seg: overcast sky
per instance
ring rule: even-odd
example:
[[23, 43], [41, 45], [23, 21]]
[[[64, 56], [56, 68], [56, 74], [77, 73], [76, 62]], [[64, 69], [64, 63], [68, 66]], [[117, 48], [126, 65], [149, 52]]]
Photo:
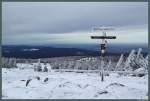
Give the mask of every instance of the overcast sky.
[[94, 3], [88, 2], [58, 2], [60, 3], [54, 2], [15, 2], [3, 2], [2, 5], [2, 44], [29, 44], [27, 45], [35, 44], [45, 44], [60, 43], [64, 44], [69, 43], [67, 44], [78, 43], [99, 43], [99, 40], [91, 40], [90, 37], [92, 35], [100, 35], [102, 33], [92, 32], [92, 27], [99, 26], [111, 26], [115, 28], [115, 30], [108, 32], [107, 35], [117, 35], [117, 40], [111, 40], [110, 43], [148, 43], [148, 2], [92, 2]]

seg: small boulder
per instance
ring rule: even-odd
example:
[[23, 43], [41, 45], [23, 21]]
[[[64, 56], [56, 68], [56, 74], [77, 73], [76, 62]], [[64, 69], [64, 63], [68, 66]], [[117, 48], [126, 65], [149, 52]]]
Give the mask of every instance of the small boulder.
[[44, 82], [47, 82], [48, 80], [48, 78], [46, 78], [45, 77]]
[[27, 87], [29, 83], [32, 79], [28, 79], [26, 83], [26, 87]]

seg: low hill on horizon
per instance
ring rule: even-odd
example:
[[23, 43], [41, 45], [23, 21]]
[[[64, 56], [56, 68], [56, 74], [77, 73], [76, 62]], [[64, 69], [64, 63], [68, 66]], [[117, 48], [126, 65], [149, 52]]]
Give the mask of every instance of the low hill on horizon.
[[[7, 57], [24, 58], [31, 58], [35, 59], [38, 58], [46, 58], [55, 57], [72, 56], [98, 56], [100, 55], [100, 51], [98, 51], [99, 47], [97, 46], [88, 46], [84, 48], [76, 47], [62, 47], [46, 46], [37, 46], [21, 45], [3, 45], [2, 48], [2, 57]], [[125, 46], [127, 47], [117, 46], [111, 46], [113, 47], [108, 47], [108, 51], [107, 53], [108, 57], [110, 55], [117, 55], [117, 56], [121, 54], [128, 55], [131, 50], [134, 49], [138, 49], [138, 47], [135, 48], [134, 46], [132, 49], [131, 45], [130, 47]], [[143, 54], [146, 55], [147, 53], [147, 51], [145, 47], [144, 48]], [[143, 48], [144, 47], [139, 47], [139, 48]]]

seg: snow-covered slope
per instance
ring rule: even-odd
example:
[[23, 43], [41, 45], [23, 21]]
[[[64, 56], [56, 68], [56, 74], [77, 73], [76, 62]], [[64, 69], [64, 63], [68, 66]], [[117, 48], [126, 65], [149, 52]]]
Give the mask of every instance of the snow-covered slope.
[[[34, 72], [33, 68], [21, 69], [18, 68], [14, 69], [7, 69], [3, 68], [2, 71], [2, 99], [147, 99], [148, 97], [148, 77], [147, 75], [143, 77], [124, 76], [120, 76], [116, 73], [112, 73], [108, 76], [105, 76], [105, 78], [104, 82], [101, 82], [101, 80], [100, 76], [96, 73], [89, 73], [59, 72]], [[26, 80], [29, 80], [27, 79], [32, 79], [29, 83], [29, 84], [26, 88]], [[36, 75], [40, 77], [40, 80], [35, 79]], [[48, 81], [44, 82], [45, 78], [48, 78]]]

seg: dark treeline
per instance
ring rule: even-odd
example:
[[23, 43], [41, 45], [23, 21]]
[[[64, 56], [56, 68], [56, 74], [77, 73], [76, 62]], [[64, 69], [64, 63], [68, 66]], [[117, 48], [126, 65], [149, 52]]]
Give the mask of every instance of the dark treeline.
[[[99, 56], [101, 55], [99, 51], [95, 51], [83, 49], [73, 48], [58, 48], [42, 46], [2, 46], [2, 57], [6, 57], [11, 58], [9, 57], [18, 58], [34, 59], [43, 58], [59, 57], [72, 56]], [[122, 54], [116, 51], [111, 51], [110, 53], [110, 51], [105, 55], [110, 56], [119, 56]], [[124, 54], [126, 56], [130, 53], [125, 52], [121, 53]], [[145, 54], [147, 53], [142, 53]]]

